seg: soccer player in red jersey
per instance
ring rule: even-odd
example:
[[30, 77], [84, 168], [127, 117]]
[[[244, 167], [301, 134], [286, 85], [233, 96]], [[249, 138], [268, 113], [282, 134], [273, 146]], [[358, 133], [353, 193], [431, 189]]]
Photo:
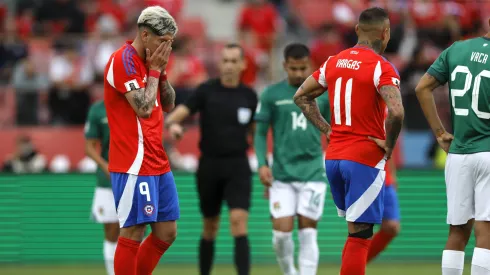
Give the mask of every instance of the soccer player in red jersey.
[[[403, 123], [404, 113], [399, 87], [400, 79], [396, 69], [380, 55], [384, 52], [390, 38], [390, 24], [387, 13], [383, 9], [375, 7], [364, 10], [361, 14], [356, 29], [358, 44], [331, 57], [303, 83], [294, 96], [295, 103], [301, 108], [304, 114], [318, 129], [327, 134], [329, 141], [326, 154], [326, 170], [332, 194], [340, 216], [345, 216], [348, 223], [348, 237], [342, 255], [341, 275], [364, 275], [367, 258], [373, 232], [373, 226], [382, 222], [384, 206], [384, 189], [386, 160], [390, 158]], [[322, 116], [315, 99], [328, 88], [329, 94], [332, 127]], [[385, 109], [388, 108], [388, 115], [385, 120]]]
[[[162, 145], [163, 121], [163, 112], [168, 112], [174, 108], [175, 92], [166, 79], [165, 70], [171, 50], [171, 45], [177, 30], [176, 22], [166, 10], [158, 6], [152, 6], [143, 10], [137, 21], [138, 31], [135, 41], [129, 41], [111, 55], [105, 70], [104, 85], [104, 99], [110, 132], [109, 168], [119, 222], [121, 228], [116, 250], [114, 264], [116, 275], [150, 275], [158, 263], [161, 257], [176, 238], [176, 222], [179, 218], [179, 205], [176, 187], [167, 156]], [[152, 232], [141, 244], [147, 224], [151, 226]]]

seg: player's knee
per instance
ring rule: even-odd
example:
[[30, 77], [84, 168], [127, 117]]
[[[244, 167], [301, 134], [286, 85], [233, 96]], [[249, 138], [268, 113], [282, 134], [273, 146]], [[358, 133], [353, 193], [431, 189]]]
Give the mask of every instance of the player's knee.
[[294, 227], [294, 217], [290, 217], [272, 218], [272, 220], [273, 230], [283, 232], [292, 232]]
[[216, 239], [217, 233], [219, 229], [219, 218], [215, 217], [217, 218], [206, 218], [204, 221], [203, 228], [203, 232], [202, 237], [207, 240], [212, 240]]
[[362, 230], [355, 233], [349, 233], [349, 237], [365, 239], [370, 239], [373, 235], [373, 227], [371, 224], [371, 226], [365, 229], [362, 229]]
[[381, 230], [386, 233], [393, 236], [397, 236], [400, 233], [401, 227], [400, 223], [397, 221], [383, 221], [382, 225], [381, 226]]
[[490, 249], [490, 222], [486, 221], [476, 221], [474, 229], [476, 242], [476, 246], [481, 248]]
[[145, 225], [137, 225], [133, 226], [125, 228], [121, 228], [120, 232], [120, 236], [126, 238], [137, 241], [141, 241], [143, 240], [146, 227]]
[[318, 221], [300, 215], [298, 218], [298, 225], [299, 229], [313, 228], [317, 228], [317, 225]]
[[159, 233], [157, 236], [157, 238], [161, 240], [166, 242], [167, 243], [171, 244], [176, 240], [177, 236], [177, 230], [175, 229], [171, 229], [164, 232]]
[[175, 221], [169, 221], [167, 222], [159, 222], [151, 224], [152, 234], [159, 239], [168, 243], [171, 244], [174, 242], [177, 236], [177, 225]]
[[464, 249], [467, 245], [471, 236], [472, 231], [473, 227], [473, 219], [466, 224], [460, 225], [450, 225], [449, 235], [448, 240], [446, 246], [446, 248], [453, 250], [464, 250]]
[[231, 232], [233, 236], [238, 236], [247, 235], [247, 227], [248, 213], [244, 210], [232, 210], [230, 213], [230, 222]]

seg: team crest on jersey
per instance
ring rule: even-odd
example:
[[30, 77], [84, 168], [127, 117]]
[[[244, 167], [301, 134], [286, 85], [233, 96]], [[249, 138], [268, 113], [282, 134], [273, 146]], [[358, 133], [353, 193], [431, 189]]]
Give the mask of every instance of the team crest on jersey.
[[145, 215], [150, 216], [153, 214], [154, 210], [154, 206], [150, 204], [146, 204], [148, 205], [145, 205], [144, 209]]
[[280, 208], [280, 203], [278, 202], [274, 202], [273, 204], [273, 208], [276, 210], [280, 209], [281, 207]]

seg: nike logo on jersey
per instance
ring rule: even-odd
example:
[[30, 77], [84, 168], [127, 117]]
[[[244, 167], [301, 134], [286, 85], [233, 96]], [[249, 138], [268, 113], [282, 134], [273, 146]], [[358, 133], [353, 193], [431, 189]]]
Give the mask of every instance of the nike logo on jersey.
[[276, 107], [277, 106], [282, 105], [292, 104], [294, 103], [293, 100], [289, 100], [285, 99], [286, 100], [280, 100], [275, 102]]
[[488, 57], [488, 55], [483, 53], [477, 52], [472, 52], [470, 60], [474, 62], [483, 63], [481, 64], [486, 64]]

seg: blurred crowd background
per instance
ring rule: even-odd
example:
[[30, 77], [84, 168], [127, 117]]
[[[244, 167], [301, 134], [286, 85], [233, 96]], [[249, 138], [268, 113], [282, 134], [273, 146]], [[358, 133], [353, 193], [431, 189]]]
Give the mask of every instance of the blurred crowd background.
[[[380, 6], [388, 10], [391, 18], [391, 40], [385, 55], [399, 70], [402, 81], [402, 93], [407, 115], [397, 156], [399, 166], [424, 168], [439, 167], [444, 163], [443, 156], [434, 145], [434, 140], [416, 100], [414, 88], [421, 76], [443, 50], [455, 41], [482, 35], [487, 31], [490, 14], [490, 0], [250, 0], [246, 1], [230, 0], [0, 0], [0, 129], [1, 133], [0, 160], [4, 160], [3, 170], [25, 172], [43, 170], [49, 163], [69, 161], [68, 169], [84, 167], [83, 150], [83, 127], [90, 104], [103, 98], [103, 71], [109, 56], [128, 39], [133, 39], [136, 33], [136, 19], [142, 9], [149, 5], [159, 5], [165, 8], [175, 17], [180, 29], [173, 47], [173, 51], [167, 70], [169, 78], [177, 93], [177, 103], [184, 101], [197, 85], [209, 78], [217, 75], [216, 61], [221, 45], [235, 40], [245, 48], [248, 67], [243, 76], [243, 81], [260, 93], [264, 86], [285, 77], [282, 68], [282, 49], [290, 42], [305, 42], [311, 47], [313, 68], [320, 66], [327, 57], [357, 43], [354, 28], [360, 11], [370, 6]], [[197, 137], [194, 118], [188, 122], [190, 137], [177, 146], [167, 145], [173, 158], [186, 160], [183, 155], [191, 158], [176, 167], [193, 169]], [[451, 128], [447, 87], [441, 87], [435, 94], [441, 117], [447, 128]], [[29, 160], [29, 165], [16, 166], [13, 160]]]

